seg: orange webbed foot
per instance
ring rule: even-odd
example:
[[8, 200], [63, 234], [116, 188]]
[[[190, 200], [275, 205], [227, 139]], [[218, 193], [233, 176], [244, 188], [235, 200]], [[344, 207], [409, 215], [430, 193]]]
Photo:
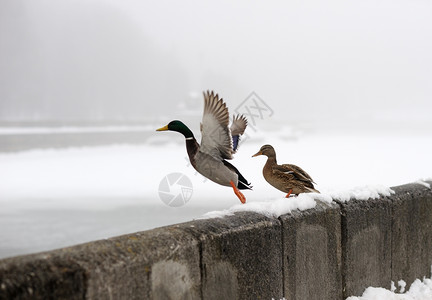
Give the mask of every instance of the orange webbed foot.
[[231, 185], [234, 191], [234, 192], [241, 202], [242, 203], [244, 204], [246, 202], [246, 198], [245, 197], [239, 190], [235, 185], [233, 181], [230, 181], [230, 185]]

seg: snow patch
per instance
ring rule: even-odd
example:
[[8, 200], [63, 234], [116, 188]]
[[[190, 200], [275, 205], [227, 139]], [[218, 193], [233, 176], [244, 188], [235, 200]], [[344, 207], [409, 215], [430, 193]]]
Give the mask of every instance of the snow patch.
[[415, 181], [414, 183], [416, 183], [424, 186], [430, 189], [431, 188], [429, 183], [425, 181], [420, 179], [420, 180]]
[[399, 279], [398, 284], [400, 287], [400, 293], [404, 293], [405, 292], [406, 282], [404, 280], [400, 280]]
[[397, 282], [400, 287], [400, 293], [395, 292], [396, 288], [393, 281], [390, 290], [384, 288], [376, 287], [367, 287], [362, 296], [358, 297], [352, 296], [347, 298], [346, 300], [428, 300], [432, 299], [432, 280], [429, 278], [423, 278], [423, 280], [416, 279], [412, 284], [409, 290], [405, 292], [406, 281], [401, 280]]
[[395, 192], [389, 188], [378, 185], [372, 186], [358, 187], [344, 191], [334, 191], [326, 193], [305, 193], [295, 197], [271, 199], [260, 202], [251, 202], [244, 204], [238, 204], [221, 211], [212, 211], [203, 215], [202, 218], [217, 218], [232, 215], [236, 212], [240, 212], [244, 211], [253, 212], [276, 218], [282, 215], [290, 213], [295, 210], [303, 211], [308, 209], [315, 208], [317, 200], [327, 203], [331, 203], [334, 199], [342, 202], [346, 202], [352, 199], [362, 200], [375, 199], [379, 198], [382, 196], [389, 196]]
[[342, 202], [346, 202], [353, 199], [360, 200], [376, 199], [382, 196], [389, 196], [395, 193], [391, 188], [381, 185], [367, 185], [369, 186], [355, 187], [355, 188], [343, 191], [330, 191], [328, 192], [332, 199]]
[[212, 211], [204, 214], [202, 218], [214, 218], [232, 215], [236, 212], [241, 212], [245, 211], [250, 212], [254, 212], [265, 215], [269, 217], [278, 217], [284, 214], [290, 213], [295, 210], [299, 210], [302, 211], [316, 207], [316, 200], [320, 200], [324, 202], [331, 203], [331, 199], [328, 195], [324, 195], [315, 193], [310, 193], [308, 194], [301, 194], [297, 197], [272, 199], [261, 202], [251, 202], [244, 204], [238, 204], [221, 211]]

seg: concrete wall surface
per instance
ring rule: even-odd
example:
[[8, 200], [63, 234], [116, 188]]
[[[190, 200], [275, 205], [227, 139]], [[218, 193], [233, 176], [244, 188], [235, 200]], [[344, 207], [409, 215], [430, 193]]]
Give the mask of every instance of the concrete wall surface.
[[0, 260], [0, 299], [283, 299], [343, 299], [352, 295], [361, 295], [367, 286], [377, 286], [389, 288], [392, 281], [403, 279], [409, 284], [416, 278], [430, 277], [432, 261], [432, 190], [424, 185], [415, 183], [391, 188], [396, 192], [388, 197], [327, 204], [319, 201], [314, 209], [294, 212], [275, 218], [251, 212], [241, 212], [221, 218], [198, 220], [93, 242], [52, 251]]

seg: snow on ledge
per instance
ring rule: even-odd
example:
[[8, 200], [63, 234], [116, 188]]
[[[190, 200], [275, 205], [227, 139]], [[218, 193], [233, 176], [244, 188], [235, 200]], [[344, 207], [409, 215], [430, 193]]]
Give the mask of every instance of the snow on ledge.
[[259, 202], [251, 202], [244, 204], [238, 204], [221, 211], [214, 211], [204, 214], [202, 218], [214, 218], [232, 215], [236, 212], [241, 212], [246, 211], [259, 213], [271, 217], [275, 217], [292, 212], [294, 210], [298, 210], [302, 211], [316, 207], [316, 200], [320, 200], [324, 202], [331, 203], [332, 199], [328, 195], [313, 193], [308, 194], [301, 194], [297, 197], [292, 197], [288, 199], [284, 198], [279, 198], [274, 200], [270, 200]]
[[340, 202], [346, 202], [353, 199], [360, 200], [376, 199], [382, 196], [389, 196], [395, 193], [391, 188], [381, 185], [368, 185], [370, 186], [356, 187], [350, 190], [342, 191], [337, 191], [329, 192], [333, 200], [336, 200]]
[[430, 189], [431, 187], [429, 183], [424, 180], [420, 179], [414, 182], [414, 183], [422, 185]]
[[398, 281], [398, 284], [400, 288], [399, 292], [396, 291], [396, 287], [393, 281], [391, 284], [391, 289], [389, 290], [379, 287], [370, 287], [366, 288], [362, 296], [358, 297], [352, 296], [347, 298], [346, 300], [423, 300], [432, 299], [432, 280], [429, 278], [423, 278], [423, 280], [416, 279], [411, 285], [409, 290], [405, 291], [406, 282], [402, 280]]
[[316, 200], [321, 201], [326, 203], [330, 203], [335, 200], [342, 202], [346, 202], [352, 199], [363, 200], [376, 199], [382, 196], [389, 196], [395, 192], [389, 188], [379, 185], [372, 186], [358, 187], [345, 191], [336, 191], [325, 193], [309, 193], [301, 194], [297, 197], [272, 199], [260, 202], [249, 202], [245, 204], [238, 204], [224, 210], [218, 211], [212, 211], [205, 214], [200, 219], [217, 218], [232, 215], [236, 212], [242, 212], [246, 211], [250, 212], [254, 212], [265, 215], [269, 217], [278, 217], [296, 210], [302, 211], [316, 207]]

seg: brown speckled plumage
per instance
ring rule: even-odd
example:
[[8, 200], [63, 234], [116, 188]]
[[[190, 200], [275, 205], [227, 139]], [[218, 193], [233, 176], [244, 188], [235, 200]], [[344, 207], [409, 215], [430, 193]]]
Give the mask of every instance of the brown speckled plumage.
[[286, 164], [278, 165], [277, 163], [275, 149], [270, 145], [265, 145], [253, 156], [266, 155], [268, 158], [263, 170], [263, 175], [267, 182], [279, 190], [289, 194], [296, 194], [314, 192], [319, 193], [319, 191], [314, 188], [314, 182], [310, 176], [302, 169], [296, 165]]

